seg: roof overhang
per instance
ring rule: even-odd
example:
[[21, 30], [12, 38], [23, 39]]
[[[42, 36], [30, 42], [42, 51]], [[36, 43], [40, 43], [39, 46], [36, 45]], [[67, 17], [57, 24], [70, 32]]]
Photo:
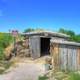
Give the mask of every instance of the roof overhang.
[[75, 46], [79, 46], [80, 48], [80, 43], [68, 41], [57, 41], [51, 40], [51, 43], [62, 44]]
[[60, 37], [69, 38], [69, 36], [65, 34], [54, 32], [44, 31], [40, 31], [42, 32], [34, 32], [22, 33], [23, 36], [49, 36], [56, 37]]

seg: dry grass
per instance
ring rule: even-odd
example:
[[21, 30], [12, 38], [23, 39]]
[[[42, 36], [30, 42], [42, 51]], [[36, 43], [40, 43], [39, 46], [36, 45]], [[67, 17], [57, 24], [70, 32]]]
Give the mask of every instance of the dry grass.
[[0, 74], [3, 74], [6, 70], [10, 68], [13, 63], [9, 61], [0, 61]]

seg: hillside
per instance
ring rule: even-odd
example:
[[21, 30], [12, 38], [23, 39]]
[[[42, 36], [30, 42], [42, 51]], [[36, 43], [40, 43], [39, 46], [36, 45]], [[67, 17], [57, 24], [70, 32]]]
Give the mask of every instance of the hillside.
[[12, 36], [10, 35], [12, 34], [6, 33], [1, 33], [0, 31], [0, 59], [1, 61], [4, 57], [4, 52], [5, 48], [7, 48], [7, 45], [8, 47], [13, 40]]

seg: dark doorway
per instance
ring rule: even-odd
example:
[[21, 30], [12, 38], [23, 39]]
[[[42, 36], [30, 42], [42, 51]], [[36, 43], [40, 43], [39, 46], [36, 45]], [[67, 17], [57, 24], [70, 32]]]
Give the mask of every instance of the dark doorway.
[[41, 45], [40, 47], [41, 51], [40, 49], [41, 55], [42, 56], [50, 54], [50, 38], [42, 38], [41, 36], [41, 41], [40, 39], [41, 43], [40, 45]]

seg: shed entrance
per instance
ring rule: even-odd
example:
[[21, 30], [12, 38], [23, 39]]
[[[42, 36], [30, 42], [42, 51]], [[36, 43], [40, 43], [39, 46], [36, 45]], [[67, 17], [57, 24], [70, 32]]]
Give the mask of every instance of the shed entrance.
[[42, 37], [40, 39], [40, 50], [41, 56], [47, 55], [50, 54], [50, 38], [46, 38]]

